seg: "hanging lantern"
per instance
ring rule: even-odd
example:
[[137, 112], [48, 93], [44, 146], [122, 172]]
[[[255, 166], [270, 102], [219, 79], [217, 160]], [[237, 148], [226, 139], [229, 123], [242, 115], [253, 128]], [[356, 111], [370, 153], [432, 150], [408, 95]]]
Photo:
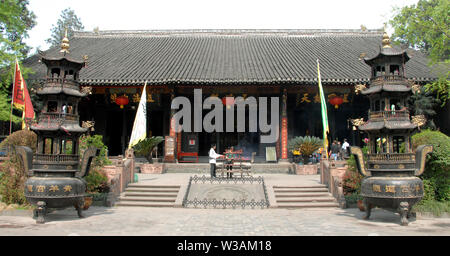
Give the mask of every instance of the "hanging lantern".
[[224, 105], [229, 109], [231, 105], [234, 105], [235, 101], [234, 97], [225, 96], [227, 97], [223, 97], [222, 100], [223, 105]]
[[121, 96], [120, 96], [116, 98], [115, 103], [118, 105], [120, 105], [120, 107], [122, 110], [125, 104], [126, 106], [129, 102], [129, 100], [127, 96], [125, 95]]
[[330, 104], [334, 105], [334, 106], [337, 110], [340, 104], [341, 105], [343, 102], [343, 98], [339, 96], [335, 96], [329, 99]]

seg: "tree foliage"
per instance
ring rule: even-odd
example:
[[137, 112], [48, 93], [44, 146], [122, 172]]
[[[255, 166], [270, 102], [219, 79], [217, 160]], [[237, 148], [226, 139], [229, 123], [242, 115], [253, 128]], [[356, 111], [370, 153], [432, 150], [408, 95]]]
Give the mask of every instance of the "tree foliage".
[[437, 112], [433, 109], [439, 102], [439, 100], [430, 95], [431, 94], [424, 89], [425, 88], [421, 88], [421, 89], [412, 95], [409, 100], [409, 107], [411, 115], [424, 115], [427, 121], [423, 128], [425, 129], [429, 128], [430, 129], [436, 129], [436, 126], [432, 118]]
[[34, 13], [27, 8], [28, 0], [2, 0], [0, 6], [0, 30], [1, 34], [0, 41], [0, 68], [11, 65], [14, 61], [16, 56], [20, 59], [24, 57], [28, 54], [30, 48], [23, 42], [23, 39], [28, 37], [28, 32], [36, 25]]
[[425, 167], [425, 171], [422, 176], [425, 188], [428, 193], [425, 199], [431, 200], [446, 201], [450, 201], [450, 137], [438, 131], [424, 130], [412, 136], [412, 146], [415, 148], [420, 145], [433, 145], [433, 151], [429, 157], [428, 155]]
[[74, 31], [79, 31], [85, 29], [81, 21], [72, 9], [68, 8], [61, 12], [60, 18], [58, 19], [57, 23], [52, 26], [51, 33], [52, 31], [51, 37], [45, 41], [53, 46], [56, 46], [60, 44], [65, 35], [65, 29], [67, 29], [67, 34], [68, 38], [73, 36]]
[[161, 136], [152, 136], [139, 141], [136, 145], [133, 146], [136, 156], [142, 156], [146, 158], [151, 164], [152, 162], [152, 153], [156, 146], [163, 141], [163, 137]]
[[449, 26], [450, 6], [450, 2], [447, 0], [419, 0], [417, 5], [406, 6], [400, 9], [396, 9], [396, 15], [390, 22], [394, 29], [393, 39], [408, 46], [426, 51], [430, 56], [433, 62], [445, 61], [449, 58], [450, 50], [450, 44], [449, 40], [450, 32]]
[[395, 30], [392, 36], [394, 41], [401, 43], [413, 48], [421, 50], [428, 54], [430, 58], [430, 64], [434, 65], [437, 70], [439, 78], [438, 80], [428, 84], [424, 87], [429, 91], [434, 93], [441, 101], [443, 107], [450, 98], [450, 84], [449, 80], [450, 70], [450, 44], [449, 40], [450, 36], [449, 20], [450, 14], [450, 0], [419, 0], [417, 4], [395, 9], [395, 16], [389, 22]]
[[[9, 121], [10, 117], [10, 107], [12, 86], [15, 66], [15, 59], [21, 60], [26, 57], [30, 49], [23, 41], [23, 39], [28, 37], [28, 31], [32, 29], [36, 24], [35, 20], [36, 18], [33, 12], [28, 9], [28, 0], [0, 0], [0, 30], [1, 34], [0, 41], [0, 121]], [[21, 117], [13, 114], [12, 122], [16, 123], [20, 123]], [[21, 67], [21, 70], [25, 78], [30, 69]]]

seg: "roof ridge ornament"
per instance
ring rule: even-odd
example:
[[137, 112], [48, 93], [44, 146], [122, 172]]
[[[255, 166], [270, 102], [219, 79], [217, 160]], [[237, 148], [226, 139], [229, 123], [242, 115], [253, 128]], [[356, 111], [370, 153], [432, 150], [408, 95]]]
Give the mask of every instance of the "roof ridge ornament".
[[70, 53], [69, 50], [69, 40], [67, 36], [67, 35], [68, 30], [66, 26], [65, 31], [65, 35], [63, 39], [62, 40], [61, 44], [61, 48], [60, 52], [66, 54], [66, 53]]

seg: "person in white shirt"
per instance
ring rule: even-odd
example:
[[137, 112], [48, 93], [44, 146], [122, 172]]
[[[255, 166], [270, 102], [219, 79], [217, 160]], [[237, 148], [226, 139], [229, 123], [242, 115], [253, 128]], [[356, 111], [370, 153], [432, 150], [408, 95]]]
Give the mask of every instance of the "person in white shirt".
[[216, 146], [217, 145], [213, 144], [209, 152], [209, 156], [210, 170], [211, 177], [216, 177], [216, 160], [217, 158], [223, 156], [215, 152]]
[[342, 148], [343, 156], [347, 157], [348, 156], [348, 152], [347, 149], [350, 145], [347, 141], [347, 139], [344, 139], [344, 142], [341, 148]]

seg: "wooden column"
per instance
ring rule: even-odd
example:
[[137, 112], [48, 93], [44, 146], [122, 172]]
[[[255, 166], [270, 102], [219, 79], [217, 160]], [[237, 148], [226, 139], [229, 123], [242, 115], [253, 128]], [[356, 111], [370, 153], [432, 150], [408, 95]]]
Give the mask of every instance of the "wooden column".
[[282, 95], [282, 99], [281, 122], [281, 157], [280, 161], [285, 162], [289, 161], [288, 160], [288, 151], [287, 147], [288, 141], [288, 127], [287, 106], [287, 91], [284, 87]]
[[[175, 124], [175, 120], [173, 117], [175, 114], [175, 110], [171, 109], [170, 113], [169, 136], [166, 136], [164, 161], [167, 162], [175, 162], [177, 158], [177, 151], [178, 147], [177, 142], [177, 136]], [[170, 93], [170, 98], [169, 107], [171, 106], [171, 102], [172, 102], [175, 96], [174, 93], [174, 88], [171, 88]], [[169, 139], [170, 141], [167, 140]], [[173, 140], [173, 145], [172, 143]]]

